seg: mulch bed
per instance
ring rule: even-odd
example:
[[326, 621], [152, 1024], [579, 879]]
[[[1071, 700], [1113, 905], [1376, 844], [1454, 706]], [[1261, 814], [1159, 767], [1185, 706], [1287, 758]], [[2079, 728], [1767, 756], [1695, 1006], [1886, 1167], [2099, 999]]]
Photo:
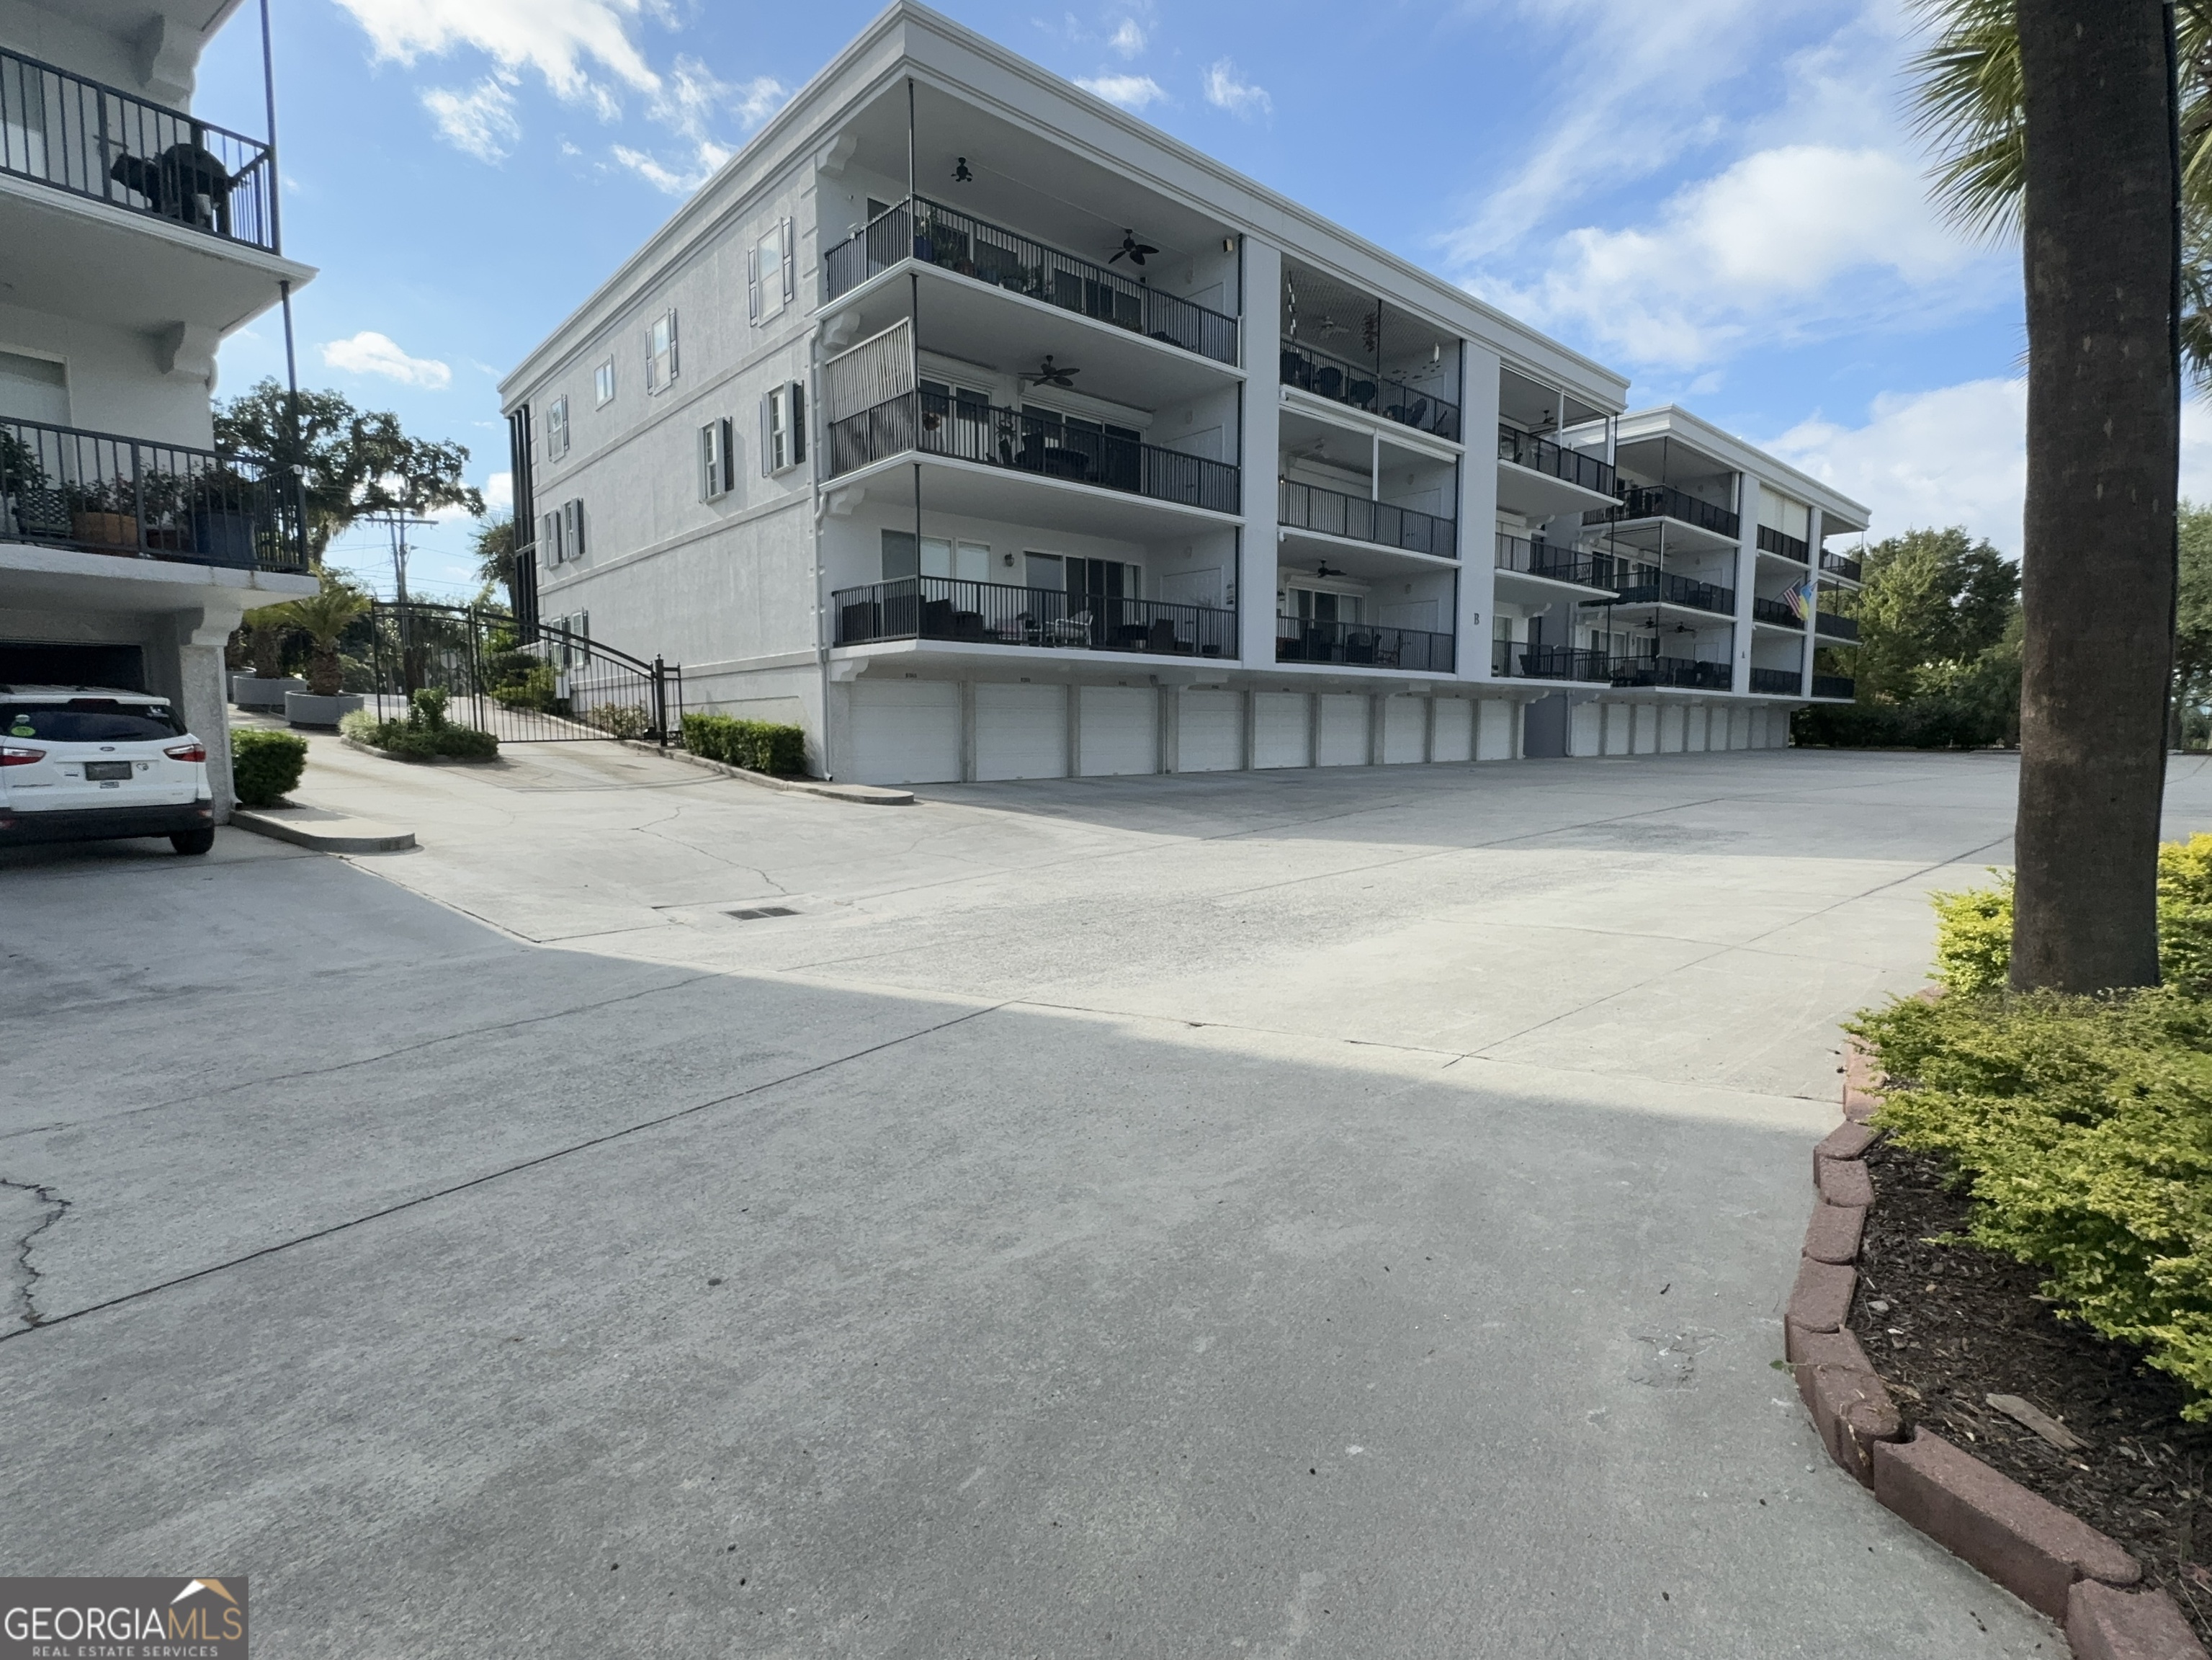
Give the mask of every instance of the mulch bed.
[[[1899, 1149], [1883, 1141], [1866, 1156], [1876, 1196], [1867, 1219], [1850, 1327], [1891, 1390], [1906, 1425], [1923, 1424], [2115, 1539], [2142, 1562], [2147, 1582], [2172, 1594], [2203, 1642], [2212, 1639], [2212, 1510], [2204, 1489], [2212, 1462], [2212, 1426], [2184, 1423], [2180, 1386], [2141, 1363], [2137, 1353], [2056, 1316], [2039, 1294], [2039, 1272], [1973, 1245], [1929, 1243], [1935, 1237], [1964, 1234], [1970, 1205], [1963, 1194], [1947, 1188], [1947, 1165], [1938, 1156]], [[2065, 1453], [1985, 1402], [1989, 1394], [2021, 1395], [2089, 1444]]]

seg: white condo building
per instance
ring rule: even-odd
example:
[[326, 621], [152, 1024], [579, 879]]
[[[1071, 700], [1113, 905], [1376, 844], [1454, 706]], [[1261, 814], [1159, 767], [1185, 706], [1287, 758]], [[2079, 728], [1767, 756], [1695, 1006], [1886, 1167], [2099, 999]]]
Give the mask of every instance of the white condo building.
[[932, 11], [902, 3], [884, 12], [504, 382], [524, 550], [516, 598], [525, 617], [684, 665], [686, 707], [804, 725], [815, 771], [882, 783], [1775, 747], [1792, 709], [1851, 691], [1828, 659], [1856, 630], [1823, 604], [1859, 573], [1829, 542], [1866, 529], [1863, 508], [1679, 408], [1625, 412], [1626, 380]]
[[191, 108], [196, 64], [209, 39], [238, 9], [238, 0], [112, 0], [70, 4], [0, 0], [0, 683], [84, 684], [166, 696], [205, 745], [218, 818], [231, 806], [222, 648], [244, 610], [313, 592], [296, 516], [258, 461], [214, 449], [210, 398], [220, 341], [314, 274], [280, 253], [276, 162], [271, 145], [202, 120]]

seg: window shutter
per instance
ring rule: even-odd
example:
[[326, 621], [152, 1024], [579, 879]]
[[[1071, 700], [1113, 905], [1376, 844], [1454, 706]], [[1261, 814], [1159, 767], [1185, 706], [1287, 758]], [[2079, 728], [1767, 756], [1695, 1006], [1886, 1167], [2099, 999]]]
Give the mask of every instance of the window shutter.
[[795, 241], [793, 220], [785, 217], [781, 222], [781, 271], [780, 274], [783, 301], [787, 304], [795, 299]]
[[679, 371], [678, 351], [678, 313], [672, 307], [666, 314], [668, 338], [668, 380], [672, 383], [678, 378]]
[[647, 330], [644, 374], [646, 389], [649, 393], [658, 390], [654, 334], [658, 324], [648, 324]]
[[764, 477], [773, 473], [773, 394], [762, 396], [759, 407], [760, 444], [759, 448], [761, 472]]
[[747, 280], [748, 307], [749, 320], [755, 324], [759, 323], [761, 313], [761, 273], [759, 268], [759, 252], [757, 246], [748, 252], [747, 259], [748, 267]]
[[566, 503], [566, 510], [571, 517], [564, 536], [564, 544], [569, 558], [581, 558], [585, 552], [584, 517], [584, 505], [580, 497]]
[[804, 386], [794, 381], [789, 387], [787, 402], [789, 435], [789, 460], [795, 465], [805, 460], [805, 435], [806, 429]]
[[549, 514], [541, 516], [538, 521], [538, 535], [540, 544], [544, 549], [549, 564], [556, 565], [562, 562], [559, 535], [560, 526], [557, 514]]
[[734, 488], [734, 423], [726, 417], [714, 422], [718, 450], [720, 490], [725, 493]]
[[711, 425], [700, 429], [698, 435], [698, 490], [701, 501], [711, 500], [714, 495], [712, 446], [713, 429]]

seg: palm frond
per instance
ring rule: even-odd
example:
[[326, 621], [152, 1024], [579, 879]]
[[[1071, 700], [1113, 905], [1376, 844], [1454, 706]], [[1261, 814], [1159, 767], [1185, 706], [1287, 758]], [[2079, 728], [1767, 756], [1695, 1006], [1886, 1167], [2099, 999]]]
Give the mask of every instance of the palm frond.
[[1971, 236], [1993, 240], [2017, 234], [2025, 178], [2025, 129], [2018, 37], [2014, 0], [1914, 0], [1914, 9], [1936, 37], [1910, 60], [1908, 70], [1915, 83], [1915, 128], [1935, 154], [1931, 194], [1946, 217]]

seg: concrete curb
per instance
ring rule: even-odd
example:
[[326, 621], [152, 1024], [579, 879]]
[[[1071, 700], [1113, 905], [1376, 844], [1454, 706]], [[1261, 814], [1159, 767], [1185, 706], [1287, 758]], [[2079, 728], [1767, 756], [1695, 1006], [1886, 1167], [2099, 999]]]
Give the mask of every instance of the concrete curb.
[[889, 787], [810, 779], [791, 779], [761, 773], [695, 755], [677, 746], [663, 750], [659, 745], [633, 739], [615, 740], [639, 751], [680, 761], [695, 767], [781, 791], [811, 794], [859, 805], [880, 806], [909, 806], [916, 803], [913, 792]]
[[267, 812], [235, 809], [228, 821], [233, 826], [318, 851], [353, 854], [393, 852], [416, 848], [415, 832], [368, 821], [342, 818], [317, 820], [293, 820], [277, 817]]
[[1907, 1433], [1886, 1387], [1847, 1325], [1863, 1220], [1875, 1196], [1863, 1156], [1881, 1136], [1864, 1122], [1879, 1108], [1883, 1078], [1858, 1038], [1846, 1038], [1843, 1091], [1845, 1121], [1814, 1149], [1816, 1201], [1784, 1319], [1786, 1357], [1817, 1433], [1834, 1462], [1871, 1491], [1880, 1503], [2063, 1627], [2076, 1660], [2211, 1660], [2167, 1594], [2140, 1588], [2141, 1566], [2119, 1543], [1929, 1430]]
[[338, 740], [345, 745], [365, 754], [406, 765], [448, 765], [480, 766], [495, 764], [505, 757], [498, 754], [479, 757], [443, 756], [415, 756], [388, 751], [341, 733]]

